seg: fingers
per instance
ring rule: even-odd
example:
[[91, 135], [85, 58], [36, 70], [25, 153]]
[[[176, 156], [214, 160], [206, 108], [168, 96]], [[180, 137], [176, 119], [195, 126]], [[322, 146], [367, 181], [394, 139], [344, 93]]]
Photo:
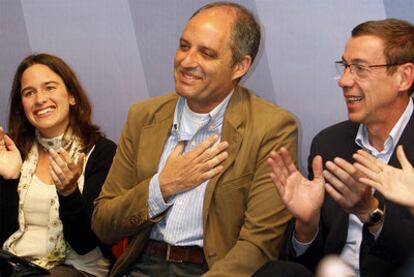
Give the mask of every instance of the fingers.
[[282, 183], [279, 178], [277, 174], [271, 173], [270, 176], [278, 192], [281, 197], [285, 194], [285, 189], [283, 184], [282, 186]]
[[180, 142], [169, 156], [159, 176], [159, 181], [162, 195], [166, 198], [179, 192], [185, 191], [200, 184], [217, 175], [223, 171], [223, 167], [221, 164], [228, 158], [229, 154], [224, 150], [228, 148], [229, 144], [226, 142], [222, 142], [215, 145], [219, 137], [216, 134], [208, 138], [196, 146], [191, 150], [183, 154], [185, 147], [185, 142]]
[[58, 188], [61, 188], [62, 185], [67, 183], [67, 181], [65, 175], [62, 170], [57, 163], [53, 160], [51, 160], [50, 163], [50, 174], [55, 184]]
[[286, 148], [282, 147], [278, 152], [274, 151], [272, 151], [269, 158], [268, 163], [271, 167], [274, 174], [278, 176], [278, 178], [282, 181], [288, 177], [288, 175], [292, 174], [297, 172], [297, 169], [292, 160], [290, 154], [287, 150]]
[[278, 152], [274, 151], [271, 152], [269, 157], [267, 161], [268, 165], [270, 166], [272, 171], [270, 174], [270, 176], [280, 196], [283, 197], [285, 194], [289, 176], [296, 174], [298, 171], [291, 158], [290, 154], [286, 148], [282, 147]]
[[64, 159], [62, 155], [58, 154], [59, 153], [55, 150], [51, 149], [52, 150], [49, 150], [51, 164], [52, 168], [58, 176], [61, 175], [63, 175], [63, 171], [67, 172], [70, 171], [67, 164]]
[[14, 151], [18, 150], [15, 144], [11, 138], [6, 134], [5, 134], [4, 130], [0, 125], [0, 150]]
[[70, 156], [68, 152], [67, 152], [63, 149], [59, 149], [57, 152], [63, 160], [69, 170], [73, 172], [76, 172], [83, 168], [84, 158], [84, 153], [81, 153], [78, 157], [76, 163], [75, 162]]
[[316, 155], [318, 156], [315, 156], [312, 162], [312, 167], [314, 179], [324, 179], [323, 174], [323, 169], [322, 158], [320, 155]]
[[82, 152], [79, 156], [76, 163], [73, 160], [67, 152], [62, 149], [56, 150], [58, 151], [52, 150], [49, 151], [50, 157], [50, 170], [52, 178], [55, 176], [54, 180], [55, 184], [59, 184], [66, 185], [73, 183], [75, 183], [81, 174], [83, 170], [84, 160], [84, 155]]
[[281, 147], [280, 152], [280, 154], [282, 158], [283, 162], [287, 169], [289, 174], [290, 174], [297, 171], [297, 169], [293, 162], [289, 152], [288, 151], [285, 147]]
[[4, 148], [5, 147], [4, 136], [5, 135], [4, 132], [3, 128], [0, 126], [0, 149]]
[[332, 190], [329, 188], [331, 188], [336, 192], [342, 195], [348, 195], [350, 194], [350, 190], [348, 186], [334, 174], [327, 170], [324, 170], [323, 173], [323, 177], [326, 179], [327, 183], [326, 187], [328, 192], [331, 194]]
[[211, 159], [206, 162], [206, 168], [207, 170], [215, 168], [215, 167], [223, 162], [228, 157], [228, 153], [227, 152], [223, 152], [216, 155]]
[[[368, 168], [357, 162], [357, 163], [354, 164], [355, 167], [367, 177], [367, 178], [363, 178], [365, 179], [369, 178], [370, 179], [374, 181], [379, 181], [380, 179], [380, 177], [379, 172], [376, 172]], [[360, 182], [362, 178], [364, 177], [358, 179]], [[361, 182], [365, 184], [367, 183], [365, 182]]]
[[52, 168], [52, 165], [50, 165], [50, 174], [55, 185], [58, 190], [62, 190], [65, 188], [62, 185], [62, 183], [59, 178], [55, 172]]
[[192, 156], [197, 157], [201, 155], [202, 154], [214, 144], [219, 138], [219, 136], [217, 135], [212, 135], [203, 141], [195, 147], [189, 152], [187, 154], [188, 156]]
[[287, 178], [286, 169], [283, 169], [283, 166], [281, 166], [283, 163], [279, 154], [274, 151], [272, 151], [267, 161], [268, 165], [270, 166], [272, 171], [270, 174], [271, 179], [274, 184], [280, 195], [283, 195], [285, 191], [284, 188], [283, 184], [285, 184]]
[[222, 142], [217, 145], [213, 147], [206, 150], [199, 158], [199, 162], [202, 163], [201, 169], [202, 175], [201, 173], [201, 178], [202, 182], [212, 178], [217, 175], [221, 173], [223, 169], [222, 162], [228, 158], [228, 152], [223, 152], [228, 146], [228, 142]]
[[354, 159], [360, 164], [370, 170], [377, 173], [381, 172], [384, 169], [385, 163], [362, 150], [358, 150], [353, 156]]
[[361, 213], [366, 207], [369, 198], [372, 197], [372, 192], [370, 187], [364, 184], [359, 182], [359, 178], [363, 177], [361, 172], [353, 165], [345, 160], [340, 158], [336, 158], [332, 161], [329, 161], [325, 163], [327, 170], [323, 170], [323, 175], [327, 181], [325, 188], [326, 192], [344, 209], [349, 212], [356, 213]]
[[222, 144], [221, 148], [218, 144], [217, 146], [207, 150], [205, 151], [211, 151], [208, 155], [209, 157], [212, 156], [212, 158], [206, 161], [203, 161], [203, 163], [200, 169], [201, 170], [200, 183], [201, 183], [214, 177], [222, 172], [224, 167], [220, 164], [229, 157], [227, 152], [220, 152], [222, 151], [228, 147], [228, 143], [226, 142], [224, 143], [220, 143]]
[[383, 193], [383, 188], [384, 188], [380, 182], [377, 182], [373, 180], [374, 179], [368, 177], [368, 178], [365, 177], [359, 178], [359, 181], [364, 184], [372, 187], [379, 191], [381, 193]]
[[335, 190], [343, 195], [348, 195], [353, 187], [355, 181], [352, 176], [355, 175], [355, 170], [351, 164], [340, 158], [334, 158], [334, 162], [330, 161], [326, 162], [326, 167], [328, 170], [323, 170], [323, 176], [329, 183], [327, 191], [332, 192], [329, 188], [331, 187], [335, 189]]
[[4, 140], [3, 140], [5, 144], [5, 146], [9, 151], [13, 151], [18, 150], [17, 147], [13, 141], [8, 135], [4, 134]]
[[400, 163], [402, 168], [404, 169], [408, 169], [412, 168], [412, 165], [408, 160], [403, 149], [403, 146], [401, 145], [400, 144], [397, 148], [396, 152], [397, 158]]
[[335, 189], [330, 183], [325, 183], [325, 191], [330, 195], [332, 199], [338, 203], [339, 205], [344, 206], [346, 205], [346, 203], [345, 199], [342, 194]]
[[62, 173], [59, 168], [56, 168], [56, 163], [52, 162], [49, 168], [49, 171], [57, 191], [60, 195], [67, 196], [71, 194], [75, 191], [77, 187], [77, 183], [75, 182], [69, 182], [65, 179], [62, 179], [62, 177], [61, 173]]
[[181, 142], [178, 142], [176, 146], [170, 155], [171, 156], [177, 156], [182, 155], [183, 152], [185, 147], [185, 142], [183, 141], [179, 141]]
[[205, 172], [201, 175], [202, 182], [203, 182], [210, 179], [219, 174], [223, 171], [223, 166], [221, 165], [219, 165]]
[[278, 152], [272, 151], [269, 158], [267, 162], [270, 166], [272, 170], [272, 173], [275, 177], [271, 180], [277, 181], [283, 184], [285, 183], [288, 177], [288, 170], [282, 157], [281, 156], [280, 152]]
[[[200, 160], [204, 162], [204, 161], [208, 161], [214, 158], [221, 153], [227, 153], [222, 151], [228, 148], [229, 145], [228, 142], [224, 141], [216, 145], [205, 150], [199, 157]], [[192, 152], [191, 150], [190, 152]]]

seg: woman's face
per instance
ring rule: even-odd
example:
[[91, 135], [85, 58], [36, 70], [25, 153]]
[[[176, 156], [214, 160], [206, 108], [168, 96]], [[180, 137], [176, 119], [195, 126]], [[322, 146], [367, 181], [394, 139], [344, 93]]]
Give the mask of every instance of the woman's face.
[[36, 64], [27, 68], [23, 73], [21, 80], [21, 93], [23, 109], [27, 118], [32, 125], [39, 130], [43, 137], [55, 137], [63, 134], [68, 126], [70, 121], [70, 114], [69, 109], [71, 105], [75, 105], [75, 99], [68, 91], [62, 79], [46, 65], [40, 64]]

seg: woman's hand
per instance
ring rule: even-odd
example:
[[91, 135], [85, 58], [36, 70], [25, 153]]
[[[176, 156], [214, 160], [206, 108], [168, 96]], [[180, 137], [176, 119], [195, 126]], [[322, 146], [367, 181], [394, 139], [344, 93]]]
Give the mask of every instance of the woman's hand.
[[50, 158], [50, 174], [53, 180], [57, 190], [60, 195], [64, 196], [68, 196], [76, 190], [77, 186], [77, 182], [83, 171], [84, 160], [85, 156], [84, 153], [80, 154], [76, 162], [72, 159], [68, 153], [63, 149], [56, 150], [49, 150]]
[[400, 169], [386, 164], [382, 161], [359, 149], [356, 154], [352, 155], [357, 162], [355, 166], [367, 176], [363, 178], [360, 178], [360, 182], [371, 186], [379, 191], [389, 200], [408, 207], [414, 215], [414, 169], [413, 167], [407, 158], [401, 145], [398, 145], [396, 152], [397, 156], [402, 168]]
[[0, 175], [5, 179], [17, 179], [20, 175], [22, 164], [22, 160], [20, 152], [15, 144], [9, 136], [5, 134], [3, 129], [4, 128], [0, 127]]

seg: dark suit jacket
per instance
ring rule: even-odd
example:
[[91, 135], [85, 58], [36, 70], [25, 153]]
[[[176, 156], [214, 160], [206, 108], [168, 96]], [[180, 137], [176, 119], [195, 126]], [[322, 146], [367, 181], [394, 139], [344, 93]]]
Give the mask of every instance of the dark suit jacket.
[[[401, 265], [414, 249], [414, 220], [406, 208], [385, 200], [386, 211], [383, 228], [377, 240], [364, 228], [360, 254], [360, 276], [387, 276]], [[321, 219], [318, 236], [304, 254], [298, 257], [293, 256], [294, 251], [291, 241], [294, 229], [294, 221], [290, 224], [286, 234], [286, 238], [281, 255], [281, 259], [299, 262], [313, 271], [322, 257], [331, 254], [340, 254], [346, 242], [348, 227], [348, 215], [327, 193], [321, 212]], [[312, 178], [311, 162], [315, 155], [321, 155], [324, 162], [339, 157], [353, 163], [352, 155], [361, 147], [354, 143], [359, 124], [345, 121], [321, 131], [313, 140], [308, 163], [309, 177]], [[398, 144], [402, 144], [410, 162], [414, 164], [414, 114], [402, 134]], [[394, 152], [389, 162], [393, 166], [400, 167], [399, 163]], [[384, 199], [377, 191], [374, 196]]]

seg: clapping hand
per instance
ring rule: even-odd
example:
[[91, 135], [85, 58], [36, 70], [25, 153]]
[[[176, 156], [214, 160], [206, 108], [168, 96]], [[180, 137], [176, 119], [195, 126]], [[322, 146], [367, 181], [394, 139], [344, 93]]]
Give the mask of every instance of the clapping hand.
[[3, 129], [4, 128], [0, 127], [0, 175], [5, 179], [16, 179], [19, 177], [22, 164], [22, 160], [20, 152], [17, 147], [13, 141], [9, 136], [5, 134]]
[[410, 208], [414, 211], [414, 168], [408, 160], [401, 145], [398, 146], [396, 151], [397, 157], [401, 165], [402, 169], [396, 168], [386, 164], [382, 161], [361, 150], [358, 151], [353, 157], [357, 162], [355, 165], [358, 169], [366, 175], [366, 176], [359, 179], [359, 181], [376, 189], [387, 198], [392, 201]]
[[271, 177], [274, 184], [283, 202], [296, 219], [296, 227], [295, 229], [296, 237], [299, 241], [306, 242], [312, 239], [317, 230], [320, 217], [320, 210], [322, 206], [324, 198], [324, 185], [325, 181], [322, 175], [322, 157], [316, 156], [312, 163], [312, 167], [315, 178], [311, 181], [306, 178], [298, 171], [293, 162], [288, 151], [282, 147], [279, 152], [272, 151], [267, 162], [270, 166], [272, 170]]
[[341, 158], [337, 157], [331, 161], [325, 162], [326, 170], [324, 170], [323, 174], [327, 182], [325, 188], [327, 192], [346, 212], [354, 214], [359, 217], [362, 222], [366, 221], [369, 214], [374, 208], [377, 203], [376, 199], [374, 198], [370, 187], [360, 182], [358, 179], [364, 175], [351, 163]]
[[49, 150], [50, 158], [50, 174], [54, 183], [59, 194], [63, 196], [67, 196], [71, 194], [76, 190], [77, 186], [77, 182], [83, 171], [84, 160], [85, 156], [83, 153], [80, 154], [76, 162], [75, 162], [65, 150], [61, 148], [56, 151], [52, 149]]

